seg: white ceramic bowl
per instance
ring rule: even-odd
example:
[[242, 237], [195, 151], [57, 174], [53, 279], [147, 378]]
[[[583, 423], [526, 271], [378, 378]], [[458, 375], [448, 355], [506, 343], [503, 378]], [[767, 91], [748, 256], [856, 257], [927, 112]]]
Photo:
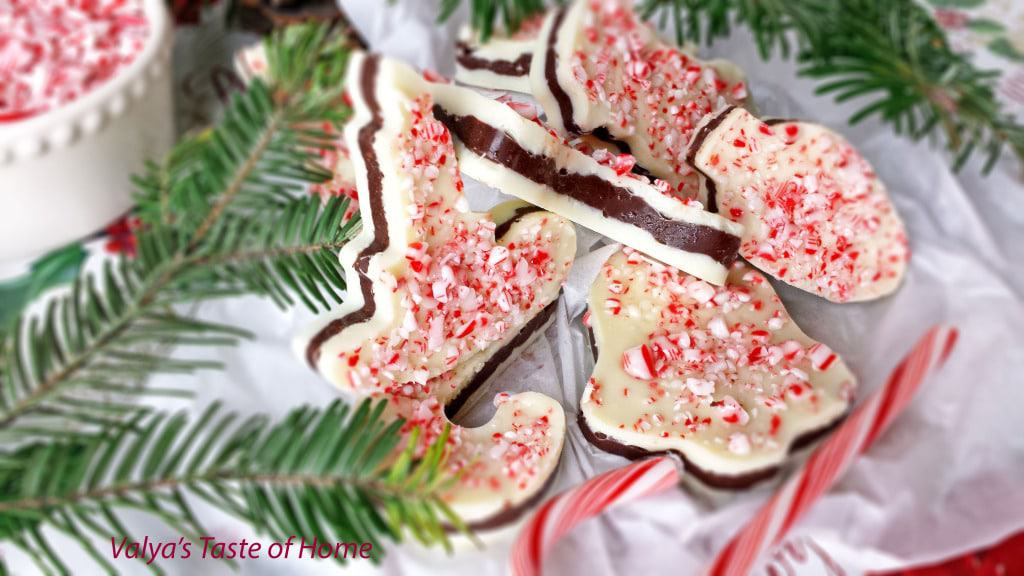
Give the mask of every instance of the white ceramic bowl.
[[168, 151], [174, 140], [171, 59], [172, 26], [163, 0], [142, 0], [150, 29], [146, 43], [137, 58], [107, 82], [67, 104], [22, 121], [0, 124], [0, 262], [26, 259], [96, 231], [132, 207], [130, 175], [141, 171], [145, 158], [158, 158]]

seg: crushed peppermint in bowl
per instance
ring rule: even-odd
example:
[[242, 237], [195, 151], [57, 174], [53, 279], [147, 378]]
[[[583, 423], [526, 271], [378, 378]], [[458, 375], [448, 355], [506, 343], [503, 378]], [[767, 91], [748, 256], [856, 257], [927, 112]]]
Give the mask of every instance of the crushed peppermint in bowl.
[[0, 187], [13, 210], [0, 213], [0, 262], [30, 258], [99, 230], [126, 212], [133, 205], [131, 175], [139, 171], [147, 160], [165, 155], [174, 141], [173, 93], [171, 59], [173, 32], [166, 0], [0, 0]]
[[137, 60], [146, 47], [152, 31], [143, 0], [4, 0], [0, 5], [0, 79], [0, 124], [23, 121], [67, 104], [107, 83]]

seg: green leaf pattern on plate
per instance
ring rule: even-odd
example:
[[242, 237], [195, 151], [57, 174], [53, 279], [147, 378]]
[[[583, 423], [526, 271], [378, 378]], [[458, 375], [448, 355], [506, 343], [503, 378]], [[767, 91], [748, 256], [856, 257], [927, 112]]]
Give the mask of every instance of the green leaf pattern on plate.
[[6, 330], [10, 323], [26, 305], [49, 289], [71, 282], [76, 276], [88, 253], [80, 243], [75, 243], [50, 252], [36, 260], [26, 274], [0, 283], [0, 331]]

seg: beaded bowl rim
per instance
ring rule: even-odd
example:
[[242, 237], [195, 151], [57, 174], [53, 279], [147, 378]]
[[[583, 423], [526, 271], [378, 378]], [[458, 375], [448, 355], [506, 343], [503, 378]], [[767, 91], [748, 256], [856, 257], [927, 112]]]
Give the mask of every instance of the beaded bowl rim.
[[20, 121], [0, 124], [0, 167], [46, 154], [51, 151], [71, 145], [86, 136], [100, 131], [113, 119], [122, 115], [132, 106], [139, 104], [155, 81], [165, 74], [169, 74], [172, 32], [169, 14], [163, 0], [143, 0], [143, 9], [150, 26], [150, 31], [145, 44], [135, 59], [107, 82], [65, 104]]

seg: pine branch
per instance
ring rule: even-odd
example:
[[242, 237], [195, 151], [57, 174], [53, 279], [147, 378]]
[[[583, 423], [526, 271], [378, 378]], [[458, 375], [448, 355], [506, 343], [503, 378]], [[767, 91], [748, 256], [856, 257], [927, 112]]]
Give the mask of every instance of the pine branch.
[[140, 406], [137, 396], [188, 394], [189, 388], [155, 388], [145, 378], [157, 372], [185, 373], [218, 367], [218, 363], [168, 357], [166, 346], [230, 346], [248, 334], [233, 327], [205, 322], [180, 314], [181, 304], [241, 293], [265, 295], [284, 307], [299, 301], [316, 311], [339, 301], [346, 284], [336, 254], [358, 229], [358, 217], [346, 221], [347, 199], [335, 198], [323, 202], [307, 194], [304, 187], [332, 176], [318, 164], [320, 152], [336, 145], [335, 136], [349, 111], [343, 102], [344, 40], [322, 26], [306, 25], [283, 30], [266, 44], [271, 75], [234, 97], [218, 126], [182, 141], [161, 163], [151, 163], [136, 181], [141, 228], [136, 231], [137, 256], [108, 260], [101, 271], [83, 273], [67, 293], [51, 299], [42, 311], [21, 317], [14, 331], [0, 339], [0, 434], [13, 439], [0, 454], [0, 537], [27, 552], [45, 573], [69, 571], [43, 531], [45, 526], [71, 537], [107, 572], [117, 569], [95, 544], [113, 535], [134, 539], [118, 516], [128, 509], [144, 511], [192, 539], [206, 533], [189, 505], [197, 498], [241, 518], [260, 532], [280, 541], [297, 533], [320, 541], [373, 542], [410, 536], [426, 544], [447, 543], [447, 527], [466, 529], [439, 497], [452, 478], [446, 467], [447, 432], [423, 451], [416, 431], [401, 435], [402, 421], [383, 416], [386, 403], [363, 403], [353, 414], [340, 402], [322, 410], [300, 408], [272, 428], [262, 416], [242, 420], [213, 406], [190, 425], [182, 414], [171, 415]]
[[[917, 140], [939, 136], [953, 158], [954, 169], [959, 170], [978, 151], [986, 159], [982, 171], [988, 173], [1006, 149], [1024, 162], [1024, 126], [1003, 108], [994, 92], [999, 72], [979, 70], [968, 58], [952, 51], [941, 28], [915, 0], [845, 0], [841, 2], [826, 0], [642, 0], [639, 10], [663, 28], [674, 25], [677, 41], [709, 42], [729, 34], [734, 23], [749, 28], [764, 60], [777, 52], [785, 59], [795, 55], [800, 74], [819, 80], [818, 94], [832, 94], [837, 102], [863, 98], [868, 101], [850, 117], [851, 124], [875, 117], [890, 125], [896, 133]], [[526, 18], [545, 9], [542, 2], [532, 0], [469, 0], [472, 24], [487, 37], [500, 17], [511, 31]], [[458, 0], [445, 0], [440, 18], [447, 19], [462, 3]]]
[[0, 343], [0, 435], [15, 437], [64, 434], [78, 426], [106, 426], [130, 416], [141, 408], [133, 397], [149, 392], [181, 395], [186, 389], [152, 390], [143, 383], [146, 376], [159, 372], [186, 373], [220, 366], [216, 362], [170, 359], [165, 348], [178, 345], [207, 346], [231, 345], [248, 333], [231, 327], [194, 320], [177, 314], [175, 305], [242, 293], [265, 295], [284, 307], [299, 300], [315, 311], [338, 302], [346, 284], [335, 252], [355, 231], [357, 222], [342, 223], [348, 201], [331, 198], [323, 206], [305, 192], [305, 185], [322, 182], [331, 175], [318, 164], [319, 152], [335, 144], [330, 133], [315, 127], [331, 124], [333, 134], [349, 111], [343, 103], [341, 79], [347, 55], [342, 38], [332, 35], [327, 27], [310, 25], [285, 29], [266, 44], [272, 73], [268, 84], [257, 78], [246, 92], [235, 95], [219, 125], [201, 135], [186, 139], [160, 164], [153, 163], [136, 181], [142, 226], [137, 232], [137, 256], [109, 260], [101, 272], [83, 272], [67, 293], [52, 299], [41, 313], [25, 314]]
[[703, 2], [688, 0], [645, 0], [642, 10], [648, 15], [670, 16], [676, 25], [677, 38], [708, 42], [729, 33], [730, 20], [745, 25], [753, 32], [762, 57], [767, 59], [777, 50], [786, 58], [790, 52], [790, 37], [796, 37], [796, 59], [800, 67], [799, 73], [819, 80], [818, 94], [832, 94], [837, 102], [858, 99], [869, 101], [850, 117], [852, 125], [874, 116], [893, 127], [894, 131], [916, 140], [941, 132], [958, 171], [976, 151], [985, 157], [984, 172], [991, 170], [1005, 148], [1024, 161], [1024, 127], [1002, 108], [994, 92], [999, 72], [978, 70], [965, 56], [953, 52], [944, 33], [922, 6], [912, 0], [827, 2], [823, 0], [722, 0]]
[[382, 539], [400, 540], [407, 534], [426, 544], [447, 543], [446, 524], [465, 530], [439, 496], [453, 479], [445, 470], [447, 430], [414, 462], [415, 431], [405, 447], [400, 447], [402, 421], [384, 418], [385, 402], [364, 401], [355, 411], [339, 401], [322, 410], [300, 407], [273, 427], [261, 416], [242, 419], [213, 405], [191, 424], [183, 414], [136, 415], [129, 426], [111, 427], [99, 433], [56, 442], [30, 444], [0, 458], [0, 539], [7, 539], [34, 558], [44, 572], [68, 570], [40, 530], [45, 524], [74, 539], [106, 571], [116, 569], [94, 543], [114, 537], [136, 540], [120, 520], [120, 512], [131, 508], [151, 514], [195, 541], [206, 533], [188, 501], [200, 499], [253, 525], [259, 533], [280, 541], [297, 534], [323, 542], [370, 542], [379, 553]]
[[[195, 263], [200, 282], [212, 283], [212, 288], [267, 295], [283, 308], [294, 305], [296, 296], [310, 310], [326, 309], [342, 300], [339, 292], [345, 289], [345, 279], [336, 253], [358, 231], [359, 219], [358, 214], [345, 221], [348, 200], [333, 199], [321, 207], [320, 198], [311, 196], [292, 200], [287, 204], [238, 220], [220, 231], [228, 237], [220, 241], [230, 249], [197, 258]], [[188, 294], [193, 294], [199, 285], [191, 284]]]

